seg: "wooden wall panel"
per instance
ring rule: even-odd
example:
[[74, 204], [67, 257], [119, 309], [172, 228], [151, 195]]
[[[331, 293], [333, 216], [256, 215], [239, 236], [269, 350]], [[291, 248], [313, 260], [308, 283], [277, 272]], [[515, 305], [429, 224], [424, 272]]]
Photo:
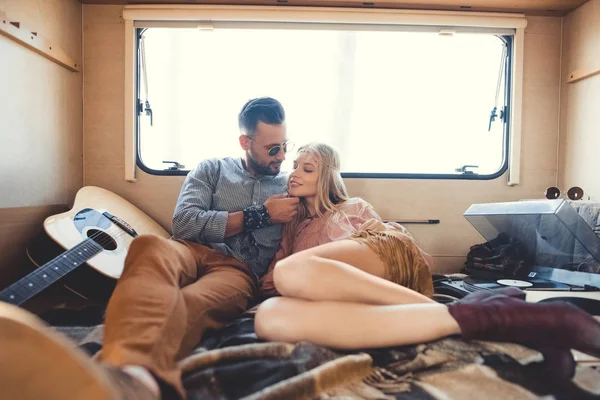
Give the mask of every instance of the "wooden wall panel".
[[[556, 184], [556, 145], [558, 133], [558, 99], [561, 18], [531, 17], [525, 36], [525, 81], [523, 102], [526, 112], [523, 116], [524, 161], [521, 165], [522, 184], [512, 187], [506, 186], [506, 176], [491, 181], [346, 179], [351, 195], [360, 196], [371, 202], [379, 213], [386, 219], [440, 219], [442, 224], [422, 226], [410, 225], [409, 229], [425, 249], [437, 258], [438, 270], [451, 271], [459, 270], [470, 245], [483, 241], [481, 237], [461, 215], [472, 203], [517, 200], [527, 198], [540, 198], [547, 187]], [[136, 183], [124, 181], [123, 133], [124, 27], [121, 17], [122, 6], [84, 5], [84, 44], [85, 76], [84, 80], [85, 162], [85, 182], [111, 190], [132, 202], [170, 231], [170, 219], [184, 178], [152, 176], [138, 170]], [[535, 145], [548, 142], [543, 146]]]
[[[70, 71], [59, 65], [3, 36], [0, 36], [0, 191], [0, 208], [65, 204], [72, 201], [76, 192], [82, 185], [82, 131], [82, 74]], [[81, 5], [77, 0], [30, 0], [24, 1], [0, 0], [0, 9], [9, 17], [36, 31], [49, 41], [56, 43], [80, 65], [82, 60]]]
[[532, 15], [561, 16], [584, 4], [587, 0], [381, 0], [370, 1], [358, 0], [184, 0], [80, 0], [86, 4], [200, 4], [270, 5], [287, 6], [323, 6], [346, 7], [395, 8], [448, 10], [461, 11], [516, 12], [526, 13]]
[[42, 231], [45, 218], [68, 210], [67, 205], [49, 205], [45, 206], [12, 208], [0, 208], [0, 289], [4, 288], [28, 271], [29, 265], [25, 250], [30, 245], [36, 234]]
[[594, 201], [600, 201], [600, 180], [598, 174], [600, 170], [600, 130], [598, 122], [598, 111], [600, 107], [600, 74], [572, 83], [567, 83], [572, 72], [580, 70], [593, 71], [600, 71], [600, 0], [592, 0], [566, 17], [564, 21], [563, 38], [560, 149], [560, 186], [566, 189], [575, 185], [581, 186]]
[[[73, 72], [5, 37], [0, 35], [0, 288], [22, 275], [25, 262], [25, 249], [42, 226], [44, 218], [67, 208], [56, 204], [70, 204], [83, 181], [82, 142], [83, 138], [82, 115], [82, 73]], [[81, 4], [74, 0], [30, 0], [24, 1], [0, 0], [0, 9], [13, 20], [37, 32], [52, 43], [56, 43], [80, 65], [82, 60]]]

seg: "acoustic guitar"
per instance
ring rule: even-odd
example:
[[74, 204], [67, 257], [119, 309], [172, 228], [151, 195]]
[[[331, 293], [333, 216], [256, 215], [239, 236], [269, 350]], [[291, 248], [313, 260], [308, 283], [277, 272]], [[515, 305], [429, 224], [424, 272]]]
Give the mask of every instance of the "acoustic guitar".
[[78, 295], [93, 302], [104, 303], [108, 300], [123, 270], [125, 257], [131, 241], [139, 234], [155, 234], [166, 238], [170, 236], [164, 229], [139, 209], [119, 196], [109, 191], [98, 187], [88, 186], [80, 189], [77, 194], [72, 209], [64, 213], [51, 216], [44, 221], [43, 230], [27, 250], [27, 255], [37, 269], [0, 292], [0, 301], [20, 305], [53, 284], [59, 281]]

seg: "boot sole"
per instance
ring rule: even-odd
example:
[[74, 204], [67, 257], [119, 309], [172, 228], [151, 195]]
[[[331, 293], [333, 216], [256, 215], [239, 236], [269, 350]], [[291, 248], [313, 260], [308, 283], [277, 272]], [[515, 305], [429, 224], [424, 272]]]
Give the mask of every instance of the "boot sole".
[[84, 353], [66, 339], [49, 329], [44, 323], [31, 313], [12, 305], [0, 302], [0, 342], [3, 346], [0, 350], [0, 386], [3, 398], [28, 400], [55, 399], [113, 400], [118, 398], [106, 375], [102, 373], [100, 366], [96, 364]]

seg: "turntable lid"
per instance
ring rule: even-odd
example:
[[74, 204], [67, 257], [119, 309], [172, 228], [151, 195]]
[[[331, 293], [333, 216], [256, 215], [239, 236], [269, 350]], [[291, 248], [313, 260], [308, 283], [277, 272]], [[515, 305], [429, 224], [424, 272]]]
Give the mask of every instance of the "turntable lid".
[[478, 204], [474, 204], [464, 213], [465, 217], [478, 232], [488, 241], [498, 237], [502, 233], [522, 243], [527, 250], [528, 263], [533, 266], [558, 268], [587, 273], [600, 274], [600, 239], [591, 227], [596, 224], [600, 208], [600, 204], [580, 201], [572, 203], [563, 199], [555, 200], [533, 200], [513, 202]]

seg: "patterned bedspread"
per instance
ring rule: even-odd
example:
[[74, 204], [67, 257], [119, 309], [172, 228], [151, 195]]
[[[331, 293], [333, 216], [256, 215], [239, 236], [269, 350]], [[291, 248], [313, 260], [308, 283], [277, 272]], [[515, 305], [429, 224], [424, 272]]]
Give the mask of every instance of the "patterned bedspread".
[[[182, 361], [184, 383], [190, 399], [222, 400], [231, 399], [405, 399], [409, 400], [486, 399], [600, 399], [600, 370], [590, 366], [579, 365], [574, 380], [566, 386], [556, 386], [540, 366], [542, 355], [535, 351], [515, 344], [483, 342], [467, 342], [455, 337], [417, 345], [362, 351], [340, 352], [310, 343], [291, 344], [259, 341], [254, 333], [252, 313], [247, 313], [228, 326], [218, 331], [207, 334], [194, 353]], [[54, 328], [69, 337], [92, 355], [99, 350], [102, 339], [102, 325], [88, 327], [74, 326]]]

